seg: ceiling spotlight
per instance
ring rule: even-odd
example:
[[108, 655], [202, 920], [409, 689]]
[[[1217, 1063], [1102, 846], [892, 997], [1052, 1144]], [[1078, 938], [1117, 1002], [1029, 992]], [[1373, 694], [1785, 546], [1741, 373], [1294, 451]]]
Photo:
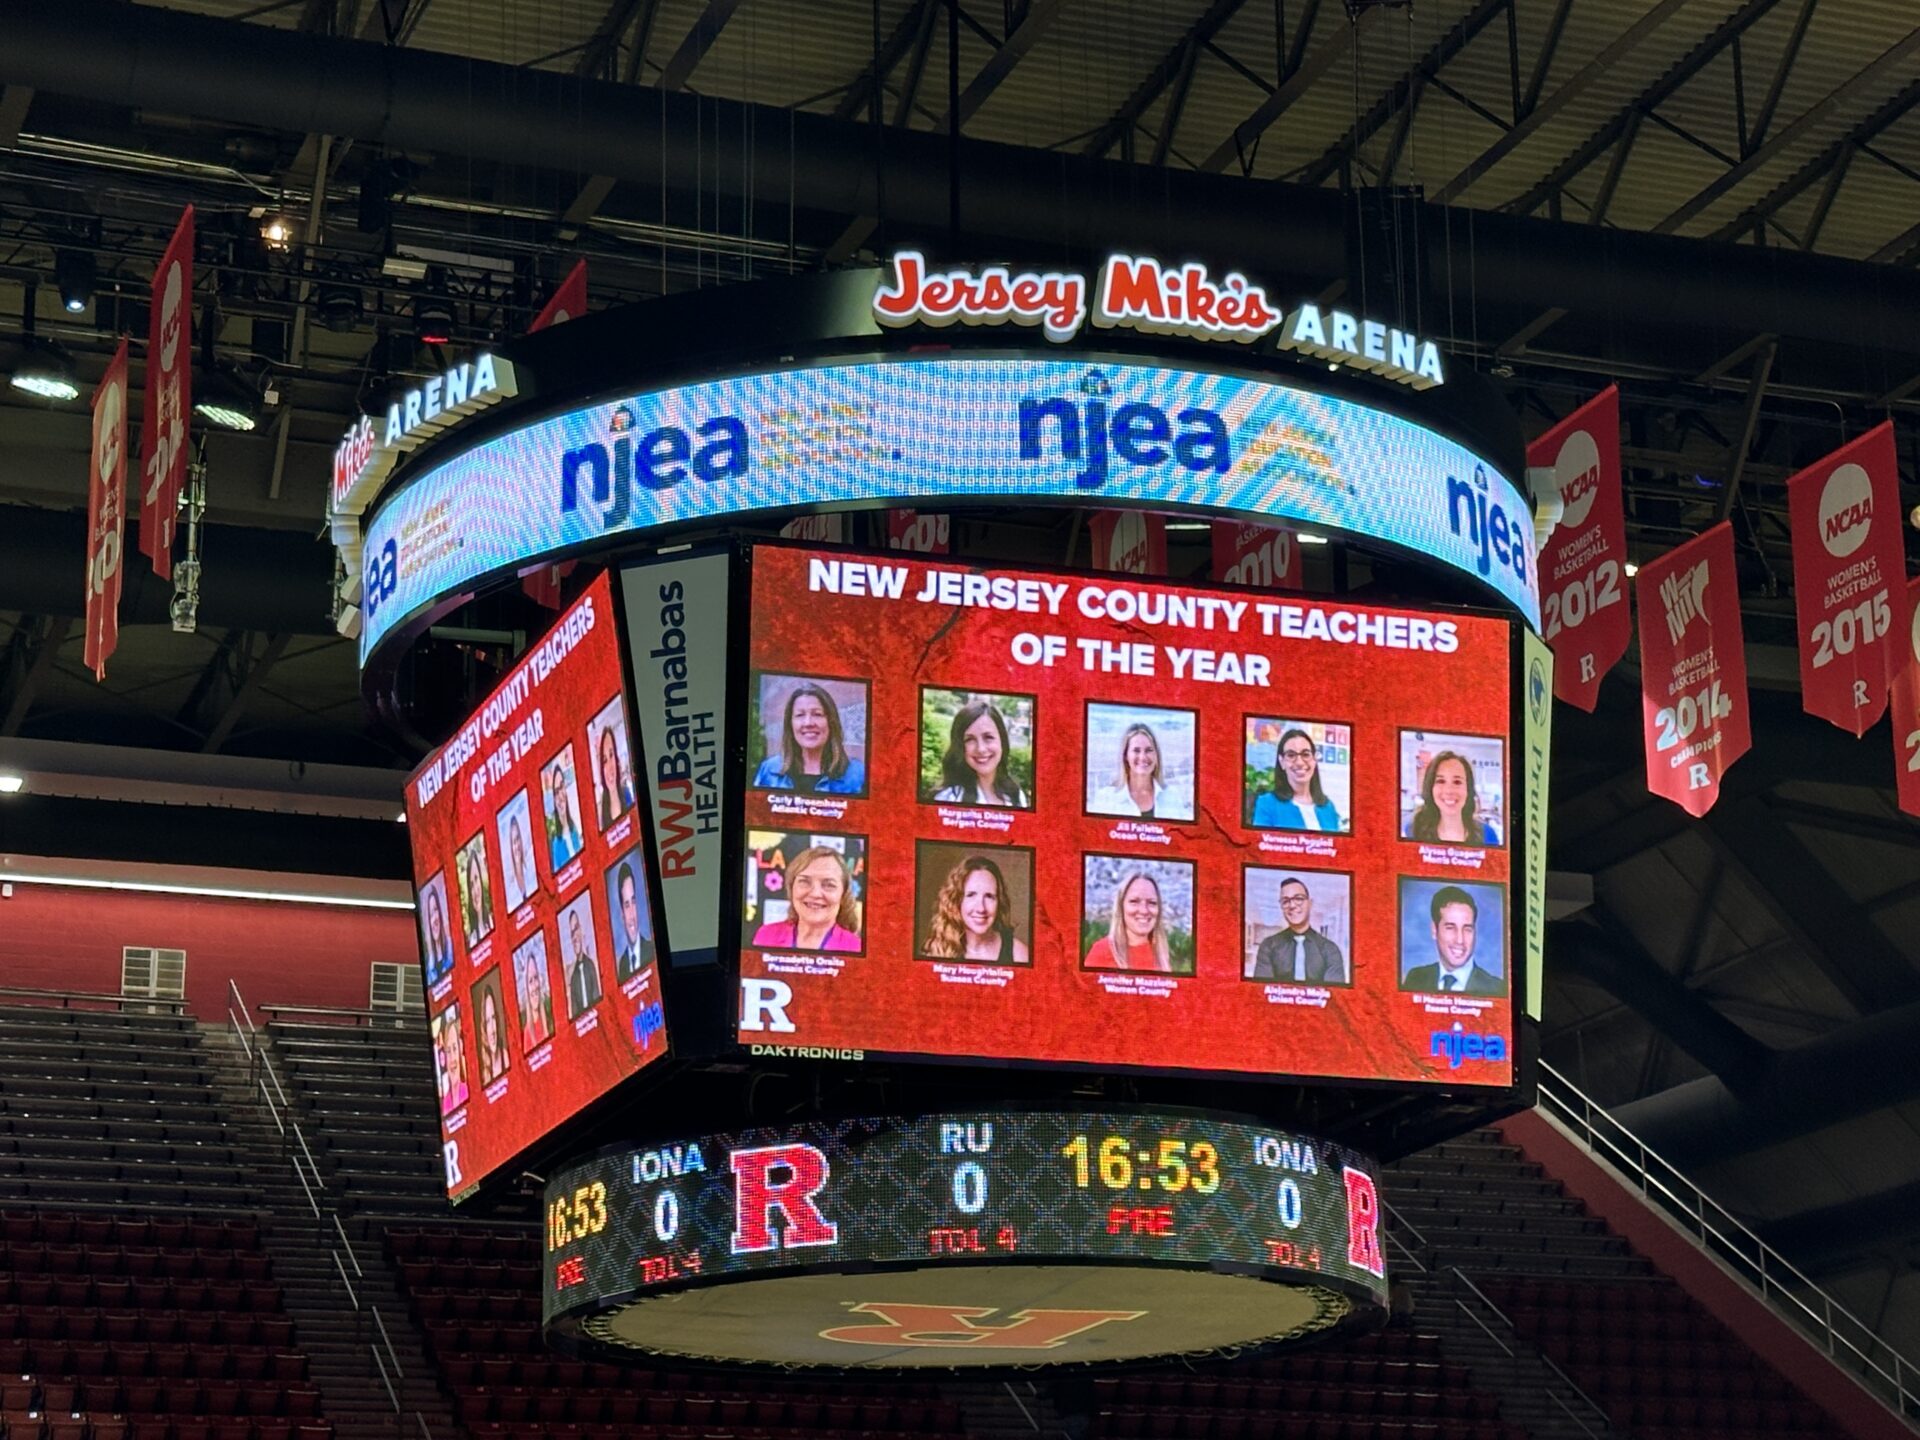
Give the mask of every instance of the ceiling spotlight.
[[193, 396], [193, 411], [211, 425], [231, 431], [250, 432], [257, 428], [260, 398], [254, 390], [225, 369], [215, 369], [196, 380]]
[[417, 338], [425, 345], [445, 345], [452, 339], [453, 311], [451, 303], [441, 294], [421, 294], [414, 301], [414, 315]]
[[77, 250], [56, 251], [54, 271], [56, 284], [64, 308], [68, 313], [77, 314], [84, 312], [92, 301], [96, 274], [96, 263], [91, 253]]
[[360, 320], [362, 313], [362, 297], [358, 287], [337, 282], [330, 282], [321, 284], [317, 293], [317, 306], [322, 324], [332, 332], [350, 332]]
[[25, 781], [22, 775], [15, 773], [0, 773], [0, 794], [18, 794], [24, 787]]
[[283, 251], [290, 247], [293, 235], [293, 225], [283, 216], [270, 213], [262, 218], [260, 232], [262, 239], [270, 249]]
[[56, 343], [29, 336], [25, 340], [20, 359], [13, 366], [10, 378], [12, 388], [51, 401], [72, 401], [79, 397], [81, 390], [71, 357]]
[[1305, 545], [1325, 545], [1329, 543], [1328, 537], [1310, 532], [1298, 532], [1296, 536], [1298, 543]]
[[1639, 567], [1635, 562], [1629, 561], [1625, 561], [1623, 567], [1625, 575], [1629, 578], [1636, 576], [1639, 572]]

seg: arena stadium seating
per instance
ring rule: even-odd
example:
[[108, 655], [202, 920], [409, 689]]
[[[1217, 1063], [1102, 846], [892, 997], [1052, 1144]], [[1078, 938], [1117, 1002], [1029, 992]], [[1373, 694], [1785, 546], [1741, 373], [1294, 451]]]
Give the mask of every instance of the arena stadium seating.
[[332, 1435], [284, 1304], [257, 1215], [234, 1208], [246, 1194], [244, 1159], [212, 1087], [202, 1035], [191, 1020], [158, 1007], [73, 1008], [66, 1002], [0, 1007], [0, 1267], [0, 1436], [13, 1440], [321, 1440]]

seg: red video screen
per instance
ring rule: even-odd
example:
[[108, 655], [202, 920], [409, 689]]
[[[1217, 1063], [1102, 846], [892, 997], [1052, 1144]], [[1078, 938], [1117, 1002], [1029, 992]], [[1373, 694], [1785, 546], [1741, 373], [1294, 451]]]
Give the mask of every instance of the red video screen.
[[408, 779], [407, 808], [448, 1193], [457, 1201], [580, 1109], [667, 1051], [629, 706], [624, 693], [610, 579], [602, 575], [528, 652], [460, 730]]
[[1512, 622], [1141, 579], [972, 567], [939, 559], [759, 547], [752, 559], [739, 1042], [761, 1053], [861, 1053], [1505, 1087], [1513, 1083], [1512, 796]]

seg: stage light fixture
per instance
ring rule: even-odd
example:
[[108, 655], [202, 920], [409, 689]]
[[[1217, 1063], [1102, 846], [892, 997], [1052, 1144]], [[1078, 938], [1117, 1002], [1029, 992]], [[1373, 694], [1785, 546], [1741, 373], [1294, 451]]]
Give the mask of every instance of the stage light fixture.
[[24, 777], [16, 773], [0, 773], [0, 794], [10, 795], [19, 793], [23, 790], [25, 783]]
[[197, 379], [193, 397], [193, 410], [207, 423], [231, 431], [250, 432], [257, 427], [259, 412], [259, 396], [252, 388], [226, 370], [216, 369]]
[[451, 303], [442, 295], [429, 293], [417, 296], [414, 302], [414, 317], [417, 337], [421, 343], [429, 345], [445, 345], [452, 339], [453, 311]]
[[362, 298], [358, 287], [337, 282], [329, 282], [320, 285], [317, 296], [317, 305], [322, 325], [331, 331], [341, 333], [351, 331], [362, 317]]
[[92, 302], [96, 275], [96, 263], [91, 253], [77, 250], [61, 250], [56, 253], [54, 270], [56, 285], [64, 308], [68, 313], [77, 314], [84, 312]]
[[30, 336], [25, 339], [21, 357], [13, 366], [10, 378], [12, 388], [43, 399], [65, 402], [77, 399], [81, 392], [74, 365], [64, 348], [55, 343]]
[[284, 251], [290, 247], [294, 233], [292, 223], [282, 215], [269, 213], [262, 218], [260, 229], [261, 238], [270, 249]]

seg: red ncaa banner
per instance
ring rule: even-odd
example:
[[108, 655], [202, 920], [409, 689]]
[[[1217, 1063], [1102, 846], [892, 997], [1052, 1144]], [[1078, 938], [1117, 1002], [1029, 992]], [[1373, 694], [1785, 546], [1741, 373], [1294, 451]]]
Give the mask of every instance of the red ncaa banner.
[[1609, 387], [1535, 440], [1526, 451], [1528, 468], [1553, 468], [1563, 506], [1561, 518], [1549, 536], [1540, 560], [1543, 636], [1555, 653], [1555, 690], [1557, 698], [1590, 712], [1595, 708], [1602, 679], [1626, 652], [1632, 633], [1625, 573], [1626, 548], [1619, 436], [1618, 387]]
[[1296, 590], [1303, 589], [1298, 541], [1294, 533], [1285, 529], [1236, 521], [1215, 520], [1211, 526], [1212, 559], [1211, 578], [1216, 581], [1262, 588]]
[[87, 536], [84, 661], [99, 681], [104, 678], [106, 659], [117, 649], [119, 604], [123, 579], [123, 535], [126, 483], [128, 394], [128, 341], [123, 337], [98, 387], [93, 400]]
[[1649, 789], [1699, 818], [1716, 802], [1723, 774], [1751, 747], [1750, 708], [1731, 525], [1723, 521], [1693, 540], [1642, 567], [1637, 578], [1644, 717]]
[[191, 407], [190, 378], [192, 345], [192, 274], [194, 251], [194, 210], [187, 206], [155, 273], [150, 309], [141, 451], [140, 547], [161, 579], [170, 578], [172, 547], [179, 500], [186, 478]]
[[1090, 524], [1093, 569], [1100, 571], [1165, 575], [1167, 563], [1165, 518], [1159, 515], [1137, 510], [1098, 510], [1091, 513]]
[[1899, 809], [1911, 815], [1920, 816], [1920, 576], [1908, 582], [1900, 609], [1891, 689]]
[[892, 550], [942, 555], [950, 553], [951, 517], [944, 513], [924, 513], [909, 509], [893, 509], [886, 512], [886, 547]]
[[574, 266], [531, 325], [530, 334], [584, 315], [587, 310], [587, 261], [581, 258]]
[[1788, 484], [1803, 709], [1859, 736], [1878, 720], [1885, 707], [1888, 683], [1898, 663], [1894, 630], [1905, 564], [1894, 430], [1890, 420], [1792, 477]]

